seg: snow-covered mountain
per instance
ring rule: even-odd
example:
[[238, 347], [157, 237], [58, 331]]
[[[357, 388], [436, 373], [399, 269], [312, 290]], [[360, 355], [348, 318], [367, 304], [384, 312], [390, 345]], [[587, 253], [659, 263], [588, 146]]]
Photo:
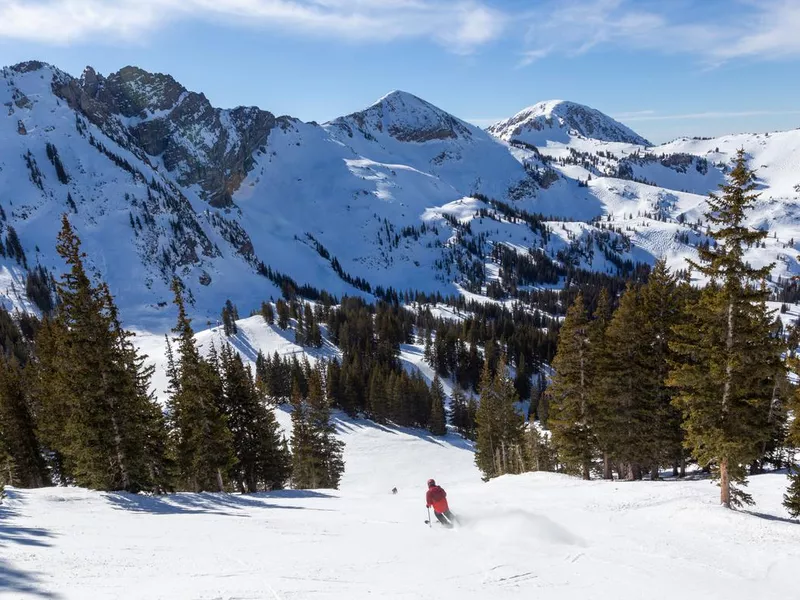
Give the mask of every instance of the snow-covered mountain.
[[750, 223], [771, 230], [764, 247], [751, 249], [751, 261], [760, 264], [777, 261], [776, 278], [799, 273], [794, 239], [800, 239], [800, 181], [792, 165], [800, 164], [800, 131], [704, 140], [680, 140], [657, 147], [598, 111], [567, 102], [542, 103], [485, 132], [409, 93], [394, 91], [366, 109], [320, 124], [275, 115], [255, 107], [220, 110], [170, 77], [130, 67], [104, 77], [88, 67], [78, 79], [44, 63], [29, 62], [0, 71], [0, 209], [0, 294], [10, 306], [35, 310], [25, 293], [27, 272], [38, 265], [57, 275], [63, 267], [53, 249], [61, 213], [68, 212], [94, 267], [108, 280], [128, 323], [158, 329], [171, 322], [169, 281], [180, 276], [190, 293], [195, 316], [214, 322], [227, 297], [247, 312], [288, 285], [309, 286], [335, 294], [370, 296], [392, 290], [489, 295], [487, 285], [496, 283], [491, 296], [555, 283], [536, 279], [510, 281], [500, 264], [508, 251], [531, 263], [547, 263], [624, 275], [636, 262], [652, 263], [661, 255], [678, 269], [705, 239], [705, 195], [723, 181], [726, 165], [738, 147], [744, 146], [762, 182], [762, 197]]
[[577, 103], [560, 100], [551, 100], [538, 103], [522, 110], [512, 117], [492, 125], [487, 129], [491, 134], [508, 142], [521, 142], [537, 146], [545, 145], [549, 142], [559, 142], [568, 143], [572, 137], [580, 137], [609, 142], [619, 142], [644, 146], [651, 146], [649, 142], [624, 125], [595, 109]]

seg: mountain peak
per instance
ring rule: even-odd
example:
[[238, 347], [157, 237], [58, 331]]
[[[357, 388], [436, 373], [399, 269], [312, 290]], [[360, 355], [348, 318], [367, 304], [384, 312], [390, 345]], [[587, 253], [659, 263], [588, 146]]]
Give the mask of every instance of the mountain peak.
[[379, 99], [366, 109], [334, 120], [330, 124], [346, 130], [350, 134], [354, 128], [370, 135], [387, 134], [401, 142], [425, 142], [435, 140], [462, 138], [471, 138], [473, 134], [471, 126], [432, 104], [408, 92], [398, 90], [394, 90]]
[[568, 142], [571, 137], [582, 137], [612, 142], [619, 142], [650, 146], [650, 142], [621, 123], [593, 108], [569, 101], [555, 99], [537, 103], [524, 109], [509, 119], [498, 122], [487, 129], [491, 134], [508, 142], [519, 141], [536, 145], [543, 145], [547, 142]]

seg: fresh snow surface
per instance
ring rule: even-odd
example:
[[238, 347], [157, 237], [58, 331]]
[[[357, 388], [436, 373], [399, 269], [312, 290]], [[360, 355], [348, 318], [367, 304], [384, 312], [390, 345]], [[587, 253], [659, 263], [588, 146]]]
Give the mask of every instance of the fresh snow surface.
[[[717, 490], [708, 480], [648, 482], [587, 482], [557, 474], [525, 474], [482, 483], [470, 443], [453, 434], [437, 439], [424, 432], [350, 419], [337, 413], [334, 421], [345, 446], [346, 472], [339, 491], [286, 491], [253, 495], [181, 493], [160, 498], [71, 488], [9, 489], [0, 509], [0, 598], [123, 599], [323, 599], [410, 598], [448, 600], [499, 598], [578, 600], [673, 599], [786, 600], [796, 594], [795, 566], [800, 563], [800, 526], [789, 522], [780, 501], [788, 480], [783, 473], [753, 477], [749, 488], [758, 503], [754, 513], [733, 513], [717, 506]], [[238, 334], [226, 339], [251, 365], [258, 352], [301, 355], [305, 351], [294, 343], [293, 326], [284, 331], [256, 316], [237, 321]], [[424, 482], [432, 476], [442, 485], [462, 525], [455, 531], [425, 526]], [[135, 340], [157, 368], [153, 384], [158, 397], [164, 401], [164, 337], [139, 331]], [[434, 375], [422, 358], [422, 345], [403, 345], [400, 358], [407, 369], [419, 369], [429, 380]], [[197, 333], [197, 341], [204, 353], [226, 341], [219, 327]], [[307, 353], [311, 362], [338, 353], [326, 338], [323, 348]], [[287, 407], [278, 407], [275, 414], [288, 436], [291, 424]]]
[[[340, 491], [288, 491], [254, 495], [180, 494], [159, 498], [65, 488], [10, 490], [0, 509], [0, 598], [282, 599], [335, 599], [390, 598], [448, 599], [525, 598], [568, 600], [683, 599], [770, 600], [796, 597], [796, 568], [800, 561], [800, 525], [786, 522], [779, 502], [787, 477], [775, 474], [754, 477], [750, 487], [758, 503], [758, 514], [730, 512], [715, 504], [716, 489], [707, 481], [622, 482], [584, 481], [556, 474], [525, 474], [482, 483], [473, 465], [471, 450], [457, 437], [435, 440], [420, 432], [377, 426], [369, 422], [341, 419], [336, 423], [346, 446], [347, 472]], [[463, 519], [462, 527], [452, 531], [425, 525], [424, 482], [433, 475], [447, 490], [453, 511]]]

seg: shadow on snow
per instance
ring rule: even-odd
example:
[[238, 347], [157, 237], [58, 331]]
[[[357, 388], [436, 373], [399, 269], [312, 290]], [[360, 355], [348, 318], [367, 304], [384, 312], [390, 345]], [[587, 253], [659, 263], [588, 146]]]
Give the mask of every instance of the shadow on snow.
[[[16, 545], [43, 547], [51, 546], [49, 539], [54, 537], [53, 533], [41, 528], [19, 527], [11, 525], [9, 521], [18, 516], [18, 512], [6, 503], [0, 502], [0, 548]], [[5, 590], [13, 593], [24, 594], [42, 598], [58, 598], [58, 595], [40, 588], [40, 579], [38, 575], [24, 571], [15, 567], [6, 559], [0, 557], [0, 590]], [[7, 500], [17, 500], [19, 496], [18, 491], [6, 489]]]
[[117, 509], [133, 512], [161, 515], [190, 514], [209, 514], [225, 516], [249, 516], [241, 511], [245, 509], [266, 509], [327, 511], [331, 509], [275, 504], [267, 501], [273, 499], [330, 498], [336, 497], [322, 492], [307, 490], [280, 490], [249, 495], [218, 493], [179, 493], [162, 496], [154, 496], [117, 492], [104, 493], [103, 496]]

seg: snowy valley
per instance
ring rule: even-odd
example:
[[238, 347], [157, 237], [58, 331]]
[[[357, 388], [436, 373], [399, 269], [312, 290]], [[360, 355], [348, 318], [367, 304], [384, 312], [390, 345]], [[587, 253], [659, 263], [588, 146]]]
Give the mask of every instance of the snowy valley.
[[[618, 305], [628, 282], [642, 282], [659, 259], [681, 277], [705, 283], [686, 263], [713, 242], [706, 216], [708, 195], [725, 182], [737, 151], [743, 148], [760, 195], [745, 225], [768, 233], [743, 255], [754, 269], [770, 265], [771, 304], [787, 327], [797, 320], [800, 265], [800, 131], [742, 134], [710, 139], [682, 138], [658, 146], [598, 110], [568, 101], [543, 101], [483, 130], [407, 92], [393, 91], [366, 108], [321, 124], [249, 107], [221, 109], [167, 75], [130, 67], [105, 76], [88, 67], [79, 78], [38, 61], [0, 70], [0, 302], [0, 328], [11, 367], [0, 361], [0, 382], [29, 378], [31, 388], [0, 385], [0, 397], [60, 410], [72, 397], [96, 399], [93, 366], [119, 376], [106, 389], [156, 409], [162, 467], [178, 454], [178, 417], [211, 407], [226, 429], [234, 386], [219, 353], [230, 343], [261, 412], [274, 415], [287, 455], [299, 408], [317, 402], [344, 447], [345, 470], [338, 489], [294, 489], [294, 472], [276, 482], [266, 475], [247, 491], [233, 459], [202, 468], [219, 487], [151, 467], [143, 486], [97, 488], [144, 490], [139, 494], [66, 485], [29, 489], [7, 484], [0, 506], [0, 598], [322, 599], [403, 598], [462, 600], [491, 598], [594, 599], [784, 600], [796, 596], [800, 528], [782, 503], [794, 450], [787, 437], [793, 393], [775, 344], [756, 357], [775, 360], [757, 385], [770, 384], [768, 435], [747, 461], [755, 507], [733, 512], [719, 507], [717, 487], [676, 441], [649, 462], [614, 464], [616, 480], [599, 480], [609, 457], [592, 446], [592, 481], [566, 475], [563, 462], [538, 469], [555, 451], [545, 428], [559, 332], [578, 290], [586, 291], [586, 331], [602, 318], [603, 288]], [[65, 213], [79, 239], [88, 270], [107, 283], [120, 315], [101, 289], [90, 291], [98, 317], [82, 330], [63, 321], [42, 330], [22, 316], [50, 313], [65, 264], [54, 248]], [[476, 407], [487, 380], [514, 420], [516, 457], [499, 450], [489, 456], [504, 466], [486, 483], [476, 465]], [[667, 275], [663, 336], [643, 339], [653, 323], [631, 317], [630, 346], [665, 347], [690, 293]], [[59, 411], [30, 411], [28, 421], [54, 419], [32, 446], [51, 473], [86, 475], [60, 458], [58, 425]], [[452, 530], [426, 523], [425, 482], [431, 477], [444, 487], [460, 524]], [[657, 382], [658, 417], [674, 438], [681, 426], [663, 375]], [[184, 393], [184, 414], [176, 408], [186, 355], [197, 346], [197, 394]], [[183, 297], [195, 332], [177, 327], [172, 283]], [[781, 338], [766, 318], [758, 322], [759, 342]], [[92, 354], [99, 330], [115, 360]], [[117, 420], [113, 420], [117, 464], [124, 465]], [[36, 354], [59, 375], [24, 363]], [[472, 424], [468, 431], [456, 422], [456, 410]], [[83, 368], [76, 384], [70, 360]], [[121, 327], [136, 333], [130, 345]]]

